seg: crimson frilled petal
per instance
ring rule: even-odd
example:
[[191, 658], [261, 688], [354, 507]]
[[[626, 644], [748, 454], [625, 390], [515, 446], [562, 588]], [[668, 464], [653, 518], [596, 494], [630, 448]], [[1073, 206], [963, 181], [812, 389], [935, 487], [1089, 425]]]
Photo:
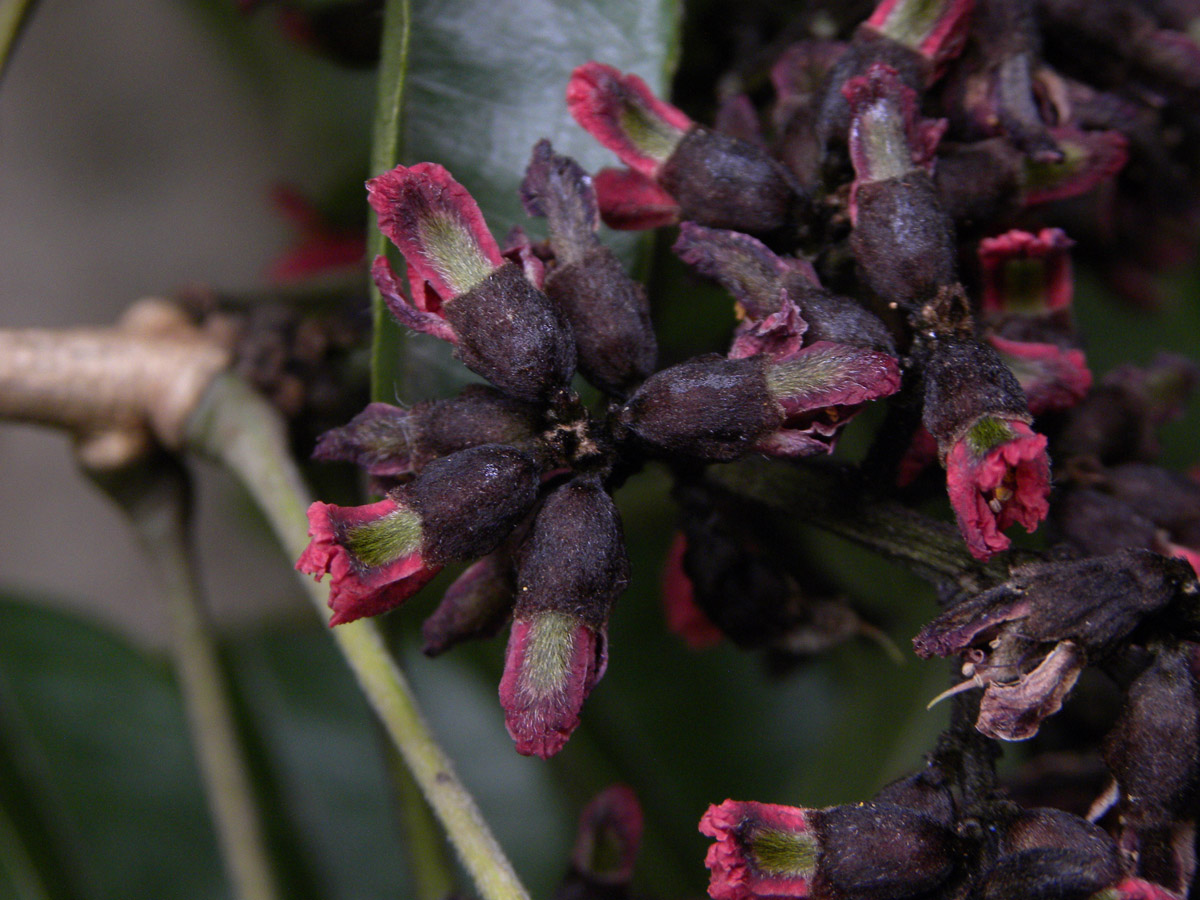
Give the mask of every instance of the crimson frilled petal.
[[763, 355], [776, 359], [792, 358], [801, 352], [804, 334], [808, 326], [801, 316], [799, 309], [782, 289], [778, 300], [779, 309], [762, 319], [747, 318], [737, 327], [728, 357], [735, 359]]
[[785, 417], [782, 426], [756, 442], [756, 449], [770, 456], [796, 457], [833, 452], [839, 432], [866, 402], [891, 395], [899, 389], [901, 376], [897, 361], [891, 355], [860, 347], [827, 341], [818, 341], [789, 356], [773, 358], [766, 368], [767, 389]]
[[514, 620], [506, 654], [505, 666], [499, 688], [500, 699], [506, 715], [506, 727], [519, 753], [547, 759], [562, 749], [580, 721], [579, 715], [584, 701], [603, 674], [607, 664], [607, 640], [605, 634], [566, 614], [545, 612]]
[[618, 230], [645, 230], [674, 224], [679, 221], [680, 210], [677, 201], [651, 178], [632, 169], [605, 168], [592, 177], [602, 220], [609, 227]]
[[439, 312], [431, 311], [440, 308], [440, 299], [423, 279], [418, 278], [410, 267], [409, 273], [415, 304], [409, 302], [405, 297], [389, 261], [381, 254], [375, 260], [372, 266], [372, 277], [389, 311], [404, 326], [414, 331], [431, 335], [454, 345], [459, 343], [459, 336]]
[[1012, 230], [996, 237], [982, 239], [979, 245], [978, 253], [983, 279], [982, 307], [985, 312], [1013, 311], [1032, 313], [1070, 308], [1073, 296], [1073, 283], [1070, 250], [1074, 243], [1061, 228], [1044, 228], [1036, 234], [1020, 230]]
[[578, 123], [604, 146], [616, 154], [626, 165], [648, 177], [653, 177], [671, 154], [682, 137], [694, 125], [689, 117], [676, 107], [656, 97], [643, 80], [636, 75], [623, 73], [611, 66], [593, 61], [577, 67], [571, 75], [566, 92], [568, 110]]
[[1050, 470], [1046, 452], [1047, 438], [1035, 433], [1023, 422], [1011, 420], [1002, 422], [1012, 436], [985, 449], [976, 450], [969, 432], [955, 443], [946, 458], [947, 489], [961, 532], [972, 555], [983, 561], [1008, 548], [1012, 541], [1000, 532], [1017, 522], [1032, 533], [1047, 514]]
[[890, 355], [861, 347], [827, 341], [818, 341], [804, 348], [794, 357], [779, 360], [769, 370], [768, 379], [773, 395], [783, 408], [786, 416], [795, 416], [823, 406], [853, 406], [893, 394], [900, 387], [900, 371], [896, 360]]
[[716, 841], [707, 851], [705, 865], [710, 871], [709, 895], [715, 900], [755, 900], [759, 898], [805, 898], [810, 896], [812, 877], [816, 869], [817, 841], [808, 823], [806, 810], [782, 805], [726, 800], [723, 804], [710, 806], [700, 821], [699, 830]]
[[1093, 380], [1083, 351], [1077, 348], [1064, 348], [1055, 344], [1009, 340], [997, 335], [991, 335], [986, 339], [1000, 354], [1003, 361], [1013, 372], [1026, 396], [1030, 413], [1035, 416], [1048, 412], [1069, 409], [1076, 405], [1088, 394]]
[[433, 163], [420, 163], [411, 167], [400, 166], [367, 181], [368, 200], [377, 215], [380, 228], [404, 254], [413, 276], [428, 282], [444, 301], [466, 292], [504, 262], [498, 244], [488, 229], [476, 202], [445, 168]]
[[331, 576], [329, 604], [332, 611], [331, 626], [382, 613], [400, 605], [433, 578], [442, 567], [427, 565], [422, 558], [418, 541], [398, 544], [398, 555], [368, 564], [354, 554], [347, 544], [347, 536], [359, 528], [377, 526], [389, 517], [403, 515], [405, 510], [390, 498], [360, 507], [342, 507], [315, 501], [308, 510], [310, 544], [296, 562], [296, 569], [320, 580], [326, 573]]
[[668, 629], [681, 637], [690, 649], [698, 650], [713, 646], [722, 640], [723, 635], [696, 603], [694, 586], [684, 567], [684, 559], [687, 547], [686, 536], [680, 531], [675, 536], [669, 549], [662, 574], [662, 593], [664, 613]]

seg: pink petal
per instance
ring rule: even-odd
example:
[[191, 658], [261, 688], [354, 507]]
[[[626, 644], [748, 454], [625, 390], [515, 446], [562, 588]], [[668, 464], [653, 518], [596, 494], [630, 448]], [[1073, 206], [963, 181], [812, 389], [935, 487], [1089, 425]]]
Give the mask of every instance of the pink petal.
[[467, 291], [504, 262], [497, 243], [490, 232], [474, 199], [442, 166], [432, 163], [420, 163], [411, 167], [400, 166], [367, 182], [369, 203], [377, 214], [380, 228], [403, 253], [414, 276], [428, 282], [444, 301]]
[[611, 228], [619, 230], [644, 230], [674, 224], [679, 220], [679, 207], [675, 199], [650, 178], [632, 169], [623, 170], [610, 168], [601, 170], [592, 178], [603, 222]]
[[700, 650], [715, 645], [722, 640], [723, 634], [711, 621], [695, 602], [694, 586], [683, 565], [686, 548], [686, 536], [680, 531], [675, 536], [669, 549], [662, 574], [662, 593], [664, 613], [668, 629], [681, 637], [691, 650]]
[[579, 715], [583, 702], [602, 676], [607, 663], [606, 636], [576, 619], [570, 624], [560, 621], [568, 617], [555, 613], [543, 613], [514, 621], [506, 654], [505, 668], [499, 687], [500, 700], [506, 714], [506, 727], [519, 753], [546, 759], [561, 750], [579, 723]]
[[1073, 279], [1069, 250], [1075, 244], [1060, 228], [1044, 228], [1036, 235], [1020, 230], [1013, 230], [996, 237], [983, 239], [977, 249], [983, 276], [982, 308], [986, 311], [1043, 311], [1069, 308], [1073, 294]]
[[346, 508], [314, 501], [308, 511], [310, 543], [295, 564], [297, 570], [315, 576], [318, 581], [327, 573], [331, 576], [329, 604], [332, 611], [331, 626], [382, 613], [400, 605], [433, 578], [442, 567], [425, 565], [418, 547], [381, 564], [366, 565], [354, 556], [344, 543], [346, 533], [358, 526], [374, 524], [402, 511], [396, 502], [389, 498], [366, 506]]
[[[710, 869], [709, 895], [715, 900], [756, 900], [760, 898], [805, 898], [810, 896], [812, 877], [816, 868], [816, 839], [807, 822], [805, 810], [781, 805], [727, 800], [723, 804], [710, 806], [700, 821], [699, 831], [717, 842], [708, 848], [704, 864]], [[768, 837], [774, 846], [793, 844], [796, 851], [795, 863], [789, 867], [772, 867], [756, 854], [755, 844]]]
[[623, 74], [613, 67], [592, 61], [579, 66], [572, 74], [566, 92], [568, 109], [576, 121], [631, 168], [648, 177], [653, 177], [659, 168], [670, 156], [678, 142], [694, 123], [681, 110], [657, 98], [641, 78], [633, 74]]
[[[972, 555], [983, 560], [1009, 547], [1012, 541], [1000, 532], [1016, 522], [1033, 532], [1048, 513], [1049, 477], [1050, 473], [1045, 436], [1036, 434], [1022, 421], [1005, 421], [1014, 437], [979, 454], [970, 449], [968, 436], [954, 443], [946, 459], [947, 489], [962, 534]], [[1000, 500], [1000, 513], [994, 512], [989, 503], [994, 491], [1003, 485], [1010, 495]]]

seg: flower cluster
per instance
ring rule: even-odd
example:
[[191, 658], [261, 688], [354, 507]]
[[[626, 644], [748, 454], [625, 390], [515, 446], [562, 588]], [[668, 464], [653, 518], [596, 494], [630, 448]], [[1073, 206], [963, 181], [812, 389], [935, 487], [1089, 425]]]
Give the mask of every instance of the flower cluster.
[[[542, 139], [535, 146], [519, 192], [526, 213], [545, 220], [546, 240], [533, 241], [517, 226], [502, 247], [464, 187], [435, 162], [398, 167], [367, 182], [369, 203], [408, 267], [402, 275], [381, 255], [371, 269], [388, 309], [407, 328], [442, 339], [484, 384], [407, 409], [376, 403], [319, 441], [316, 457], [360, 464], [384, 499], [355, 509], [315, 503], [309, 512], [311, 543], [296, 567], [331, 577], [332, 625], [396, 608], [450, 564], [467, 563], [423, 628], [429, 654], [511, 627], [499, 694], [518, 752], [548, 757], [563, 748], [608, 663], [608, 616], [631, 576], [614, 491], [647, 462], [670, 471], [681, 522], [663, 580], [668, 622], [697, 648], [722, 638], [790, 660], [856, 636], [881, 637], [758, 505], [712, 473], [751, 456], [794, 471], [838, 473], [849, 515], [875, 501], [901, 507], [918, 528], [848, 535], [933, 575], [944, 609], [914, 639], [919, 657], [951, 657], [964, 679], [950, 689], [957, 716], [923, 772], [886, 788], [870, 802], [818, 810], [729, 800], [704, 814], [712, 898], [1168, 898], [1186, 893], [1194, 875], [1194, 802], [1200, 782], [1196, 571], [1200, 571], [1200, 484], [1156, 465], [1157, 433], [1200, 379], [1195, 364], [1170, 355], [1093, 379], [1073, 318], [1072, 250], [1103, 246], [1079, 216], [1146, 196], [1144, 169], [1170, 161], [1173, 178], [1194, 185], [1200, 172], [1160, 136], [1164, 120], [1193, 135], [1200, 55], [1182, 47], [1175, 5], [1106, 0], [1094, 18], [1075, 0], [884, 0], [840, 41], [805, 40], [787, 49], [769, 69], [774, 104], [761, 116], [746, 95], [727, 98], [712, 129], [657, 95], [638, 77], [595, 61], [578, 66], [565, 88], [569, 114], [626, 166], [590, 175]], [[1118, 689], [1102, 751], [1110, 788], [1087, 819], [1076, 811], [1018, 807], [997, 783], [991, 742], [1026, 740], [1048, 727], [1087, 668], [1110, 676]], [[738, 322], [725, 349], [660, 366], [648, 295], [598, 237], [601, 222], [620, 229], [671, 228], [679, 260], [729, 293]], [[625, 893], [636, 840], [632, 802], [613, 794], [585, 815], [614, 828], [624, 849], [611, 881]], [[862, 461], [823, 467], [848, 425], [873, 403], [884, 410]], [[582, 837], [569, 895], [606, 892]], [[1109, 53], [1094, 77], [1051, 64], [1081, 45]], [[1010, 526], [1036, 532], [1048, 520], [1040, 545], [1011, 551]], [[897, 549], [947, 531], [955, 536], [926, 556]], [[928, 522], [918, 510], [938, 501], [958, 527]], [[1115, 46], [1116, 22], [1134, 23], [1132, 50]], [[588, 406], [577, 375], [602, 399]], [[803, 498], [786, 515], [806, 521]]]

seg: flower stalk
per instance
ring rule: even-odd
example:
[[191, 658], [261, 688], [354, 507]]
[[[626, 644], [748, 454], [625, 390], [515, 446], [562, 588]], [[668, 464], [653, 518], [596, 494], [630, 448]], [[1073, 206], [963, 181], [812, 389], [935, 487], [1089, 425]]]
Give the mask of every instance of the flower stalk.
[[[333, 628], [333, 636], [370, 703], [428, 799], [484, 900], [527, 900], [528, 895], [485, 822], [470, 794], [455, 774], [451, 761], [436, 741], [403, 674], [390, 655], [379, 631], [370, 620], [359, 620]], [[263, 511], [288, 555], [298, 558], [308, 543], [305, 512], [309, 504], [308, 491], [289, 452], [283, 427], [276, 412], [242, 380], [228, 373], [215, 380], [201, 405], [193, 412], [187, 431], [189, 448], [222, 463], [239, 478]], [[328, 585], [304, 578], [302, 582], [323, 619], [328, 622]]]

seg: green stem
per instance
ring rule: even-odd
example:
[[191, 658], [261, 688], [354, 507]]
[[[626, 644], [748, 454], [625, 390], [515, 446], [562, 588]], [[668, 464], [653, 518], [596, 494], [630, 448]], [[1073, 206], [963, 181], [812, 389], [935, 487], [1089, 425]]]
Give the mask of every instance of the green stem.
[[34, 0], [0, 0], [0, 75], [3, 73], [11, 57], [12, 51], [23, 27], [34, 4]]
[[444, 837], [420, 788], [401, 756], [393, 749], [388, 755], [387, 767], [402, 819], [403, 839], [413, 871], [414, 893], [415, 900], [443, 900], [453, 894], [455, 886], [451, 865], [447, 855]]
[[[373, 621], [363, 619], [333, 628], [332, 634], [378, 717], [437, 815], [484, 900], [527, 900], [528, 896], [468, 792], [454, 772], [451, 762], [433, 737], [405, 677], [392, 659]], [[284, 427], [276, 411], [241, 379], [229, 373], [217, 379], [191, 418], [188, 430], [189, 447], [221, 462], [240, 479], [269, 520], [287, 554], [296, 559], [308, 544], [305, 512], [309, 503], [307, 489], [289, 452]], [[324, 621], [328, 621], [328, 582], [318, 583], [306, 577], [301, 580]]]
[[242, 900], [276, 900], [280, 897], [270, 861], [257, 804], [236, 727], [227, 683], [218, 658], [215, 640], [201, 602], [194, 559], [190, 551], [190, 491], [186, 473], [175, 460], [163, 459], [134, 464], [113, 472], [88, 472], [124, 511], [136, 531], [155, 580], [166, 601], [171, 626], [173, 658], [219, 844], [236, 897]]
[[[383, 15], [383, 30], [370, 173], [374, 176], [394, 168], [399, 162], [404, 98], [411, 27], [410, 0], [386, 0]], [[393, 401], [394, 397], [390, 376], [395, 372], [401, 349], [401, 330], [391, 316], [373, 280], [368, 277], [373, 319], [372, 374], [371, 398], [381, 401]], [[370, 214], [367, 230], [367, 260], [371, 261], [387, 251], [388, 242]]]

